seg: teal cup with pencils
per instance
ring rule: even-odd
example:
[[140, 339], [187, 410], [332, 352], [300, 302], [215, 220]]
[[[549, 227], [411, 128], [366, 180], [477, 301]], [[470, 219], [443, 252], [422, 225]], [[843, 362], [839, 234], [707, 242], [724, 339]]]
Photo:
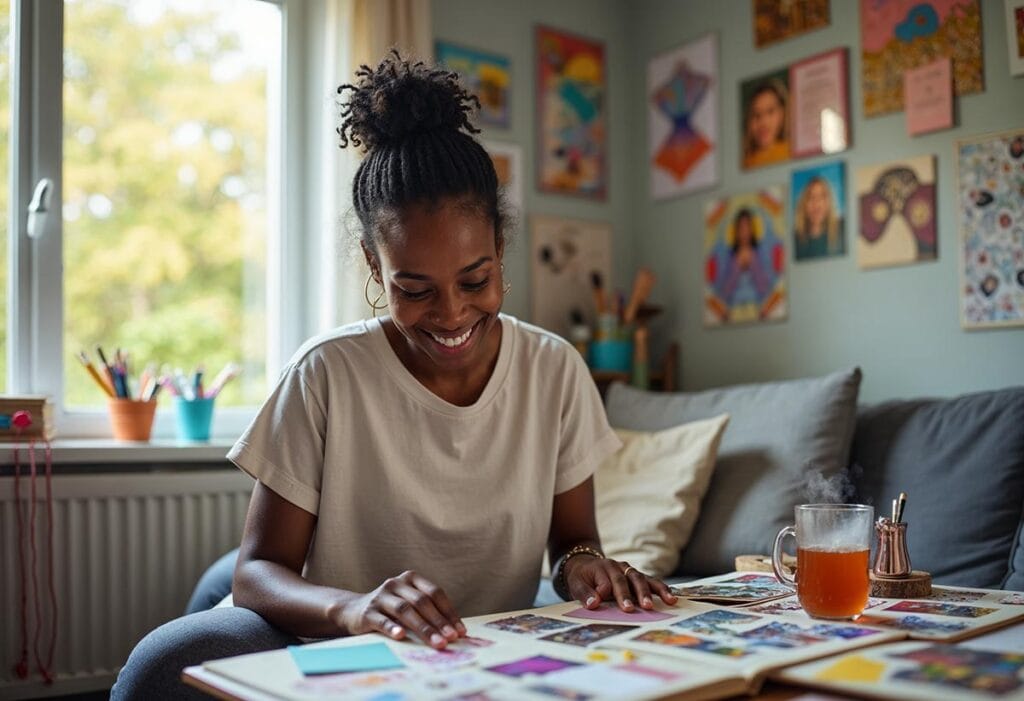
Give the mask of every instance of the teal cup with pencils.
[[178, 395], [174, 400], [176, 415], [177, 436], [180, 440], [191, 441], [208, 441], [210, 437], [215, 397], [209, 397], [188, 399]]

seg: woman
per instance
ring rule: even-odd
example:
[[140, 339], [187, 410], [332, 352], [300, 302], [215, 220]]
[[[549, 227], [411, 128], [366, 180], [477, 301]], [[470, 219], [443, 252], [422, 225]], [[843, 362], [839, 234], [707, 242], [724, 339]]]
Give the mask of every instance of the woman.
[[759, 84], [749, 98], [744, 119], [743, 158], [744, 169], [754, 168], [789, 159], [788, 125], [787, 120], [787, 90], [780, 80], [772, 79]]
[[795, 254], [798, 260], [843, 254], [843, 243], [840, 237], [840, 220], [836, 213], [836, 209], [831, 188], [825, 179], [816, 174], [808, 181], [797, 202], [794, 226], [796, 239]]
[[503, 296], [504, 211], [499, 200], [496, 171], [466, 118], [476, 101], [459, 86], [454, 75], [404, 61], [395, 53], [374, 69], [361, 67], [357, 84], [343, 86], [341, 144], [367, 147], [353, 185], [354, 205], [362, 226], [360, 243], [371, 272], [367, 285], [381, 289], [373, 305], [388, 316], [351, 325], [307, 342], [284, 371], [278, 385], [228, 457], [256, 479], [234, 578], [234, 607], [179, 618], [148, 635], [133, 652], [114, 689], [112, 698], [181, 696], [180, 669], [208, 659], [282, 647], [299, 639], [379, 632], [397, 640], [411, 636], [439, 650], [467, 632], [461, 617], [530, 606], [547, 546], [558, 592], [591, 608], [612, 599], [625, 611], [653, 608], [653, 596], [676, 603], [667, 586], [622, 563], [602, 557], [594, 518], [592, 472], [618, 445], [581, 357], [563, 340], [500, 313]]

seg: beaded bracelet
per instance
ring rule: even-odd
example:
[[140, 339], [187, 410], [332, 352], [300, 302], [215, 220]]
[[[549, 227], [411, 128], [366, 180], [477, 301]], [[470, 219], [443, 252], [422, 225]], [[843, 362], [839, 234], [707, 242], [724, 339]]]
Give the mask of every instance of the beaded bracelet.
[[562, 599], [567, 601], [571, 599], [567, 584], [565, 580], [565, 565], [569, 559], [577, 555], [586, 554], [600, 559], [604, 559], [605, 555], [595, 548], [584, 545], [576, 545], [564, 554], [557, 562], [554, 571], [554, 576], [552, 581], [554, 590]]

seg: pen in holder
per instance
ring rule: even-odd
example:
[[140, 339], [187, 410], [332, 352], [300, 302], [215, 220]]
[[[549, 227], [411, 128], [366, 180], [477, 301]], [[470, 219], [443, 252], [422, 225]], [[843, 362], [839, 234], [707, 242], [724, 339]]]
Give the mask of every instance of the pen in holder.
[[892, 518], [882, 516], [875, 522], [876, 544], [874, 562], [870, 572], [872, 596], [886, 598], [917, 598], [929, 596], [931, 592], [931, 577], [929, 573], [912, 569], [907, 542], [908, 523], [903, 520], [903, 513], [906, 502], [906, 495], [901, 493], [899, 499], [893, 499]]

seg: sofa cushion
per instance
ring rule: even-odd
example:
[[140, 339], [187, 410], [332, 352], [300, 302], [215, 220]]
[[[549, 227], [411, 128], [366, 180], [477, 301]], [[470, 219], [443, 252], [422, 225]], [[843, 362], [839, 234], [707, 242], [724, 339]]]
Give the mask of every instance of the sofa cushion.
[[793, 506], [815, 498], [806, 489], [813, 477], [832, 479], [847, 465], [861, 374], [857, 368], [817, 378], [739, 386], [693, 393], [651, 393], [616, 384], [609, 388], [606, 401], [610, 423], [615, 427], [650, 432], [727, 413], [732, 417], [720, 443], [717, 464], [689, 545], [683, 551], [678, 572], [702, 576], [732, 571], [737, 554], [769, 553], [777, 530], [793, 522]]
[[596, 516], [603, 549], [608, 557], [625, 561], [648, 575], [664, 577], [673, 573], [679, 561], [680, 552], [688, 541], [696, 521], [715, 466], [718, 447], [729, 417], [722, 415], [711, 419], [685, 424], [662, 431], [640, 432], [620, 429], [616, 432], [623, 443], [622, 449], [602, 462], [594, 476]]
[[893, 401], [860, 410], [850, 459], [860, 499], [876, 504], [880, 516], [888, 513], [891, 500], [904, 490], [909, 495], [904, 515], [912, 567], [930, 572], [937, 583], [968, 586], [1024, 588], [1024, 553], [1019, 553], [1012, 568], [1024, 497], [1024, 387], [938, 400]]

